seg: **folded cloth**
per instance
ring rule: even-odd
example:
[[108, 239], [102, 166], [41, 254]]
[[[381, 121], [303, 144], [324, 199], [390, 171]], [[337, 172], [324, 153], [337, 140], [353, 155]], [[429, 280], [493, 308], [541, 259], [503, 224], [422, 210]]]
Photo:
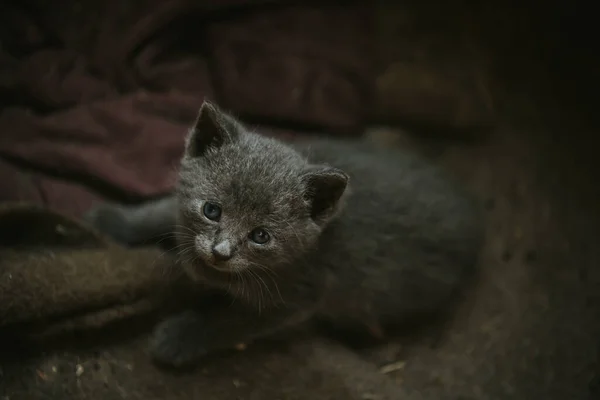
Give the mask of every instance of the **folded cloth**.
[[179, 289], [184, 288], [180, 284], [171, 259], [155, 248], [127, 249], [117, 245], [76, 221], [38, 206], [18, 203], [4, 203], [0, 208], [0, 330], [19, 328], [22, 335], [29, 333], [38, 335], [63, 333], [67, 330], [96, 329], [119, 320], [132, 317], [141, 313], [145, 314], [162, 307], [163, 294], [168, 293], [173, 284]]

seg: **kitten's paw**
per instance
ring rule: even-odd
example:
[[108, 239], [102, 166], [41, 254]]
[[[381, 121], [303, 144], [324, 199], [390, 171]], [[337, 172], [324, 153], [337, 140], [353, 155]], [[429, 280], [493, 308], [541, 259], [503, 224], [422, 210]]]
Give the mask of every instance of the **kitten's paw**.
[[150, 354], [157, 363], [174, 367], [179, 368], [193, 364], [202, 357], [207, 354], [208, 350], [206, 346], [206, 334], [204, 320], [197, 312], [189, 311], [163, 321], [155, 329], [150, 340]]
[[96, 229], [119, 243], [126, 245], [130, 245], [135, 244], [131, 234], [131, 230], [126, 211], [122, 206], [106, 204], [91, 209], [82, 217], [86, 222]]

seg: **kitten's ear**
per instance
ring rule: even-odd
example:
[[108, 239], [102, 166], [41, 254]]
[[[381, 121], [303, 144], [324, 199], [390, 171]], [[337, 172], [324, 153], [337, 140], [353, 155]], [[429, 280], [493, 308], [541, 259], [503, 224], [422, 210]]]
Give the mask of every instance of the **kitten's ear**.
[[193, 158], [203, 156], [209, 148], [217, 148], [236, 139], [241, 129], [241, 124], [233, 117], [222, 111], [214, 104], [207, 101], [204, 101], [201, 107], [196, 120], [186, 139], [186, 147], [185, 149], [186, 155]]
[[324, 166], [311, 166], [301, 177], [305, 187], [305, 191], [304, 198], [309, 202], [311, 218], [319, 225], [325, 225], [335, 214], [338, 210], [341, 202], [340, 201], [348, 185], [349, 177], [344, 171], [336, 168]]

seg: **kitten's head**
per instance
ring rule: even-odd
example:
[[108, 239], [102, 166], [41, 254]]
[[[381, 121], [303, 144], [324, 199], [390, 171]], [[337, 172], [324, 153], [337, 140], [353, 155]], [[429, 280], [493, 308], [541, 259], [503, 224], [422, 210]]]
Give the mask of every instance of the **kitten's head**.
[[278, 141], [248, 132], [241, 123], [206, 101], [202, 106], [197, 119], [187, 138], [185, 154], [182, 161], [178, 188], [179, 218], [178, 240], [192, 277], [217, 282], [222, 281], [250, 269], [257, 271], [268, 269], [276, 272], [288, 269], [316, 245], [321, 232], [339, 210], [349, 177], [341, 170], [327, 166], [310, 164], [297, 152]]

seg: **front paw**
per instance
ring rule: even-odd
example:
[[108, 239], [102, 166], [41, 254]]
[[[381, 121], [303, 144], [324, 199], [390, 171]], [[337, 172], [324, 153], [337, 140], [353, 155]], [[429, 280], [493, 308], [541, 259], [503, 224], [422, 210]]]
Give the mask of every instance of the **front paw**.
[[130, 224], [127, 216], [127, 212], [123, 207], [118, 205], [104, 204], [90, 210], [82, 217], [85, 221], [100, 232], [108, 236], [117, 242], [124, 245], [130, 245], [134, 244], [134, 238], [132, 237]]
[[166, 365], [179, 368], [193, 364], [202, 357], [207, 354], [206, 337], [206, 330], [204, 320], [197, 312], [189, 311], [163, 321], [155, 329], [150, 340], [150, 353], [154, 360], [160, 364]]

